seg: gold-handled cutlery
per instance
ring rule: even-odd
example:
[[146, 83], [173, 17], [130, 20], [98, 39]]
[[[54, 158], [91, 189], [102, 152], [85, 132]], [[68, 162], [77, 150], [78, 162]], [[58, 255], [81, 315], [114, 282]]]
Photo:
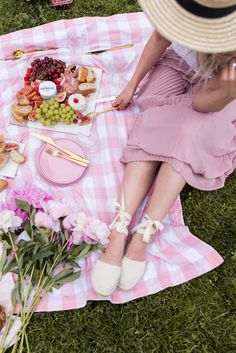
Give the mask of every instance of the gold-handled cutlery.
[[23, 55], [29, 53], [40, 52], [50, 50], [56, 50], [59, 48], [34, 48], [36, 49], [26, 50], [18, 49], [13, 52], [11, 57], [4, 59], [0, 59], [4, 61], [12, 60], [16, 60], [21, 59]]
[[31, 133], [31, 135], [55, 147], [66, 154], [67, 155], [71, 158], [75, 160], [79, 161], [83, 163], [89, 163], [89, 160], [86, 159], [80, 155], [73, 152], [57, 144], [56, 143], [53, 139], [47, 136], [36, 133]]
[[47, 150], [46, 148], [46, 152], [52, 156], [55, 157], [57, 157], [65, 159], [82, 166], [85, 167], [89, 166], [88, 165], [88, 163], [79, 161], [67, 156], [67, 155], [64, 154], [59, 152], [59, 151], [48, 148]]
[[89, 52], [88, 52], [84, 54], [91, 55], [97, 55], [111, 51], [115, 51], [119, 50], [133, 47], [135, 45], [132, 43], [129, 44], [121, 45], [110, 48], [102, 49]]
[[99, 112], [91, 112], [87, 114], [86, 113], [86, 117], [91, 119], [97, 116], [98, 115], [103, 114], [107, 112], [114, 111], [112, 110], [117, 110], [117, 107], [113, 107]]

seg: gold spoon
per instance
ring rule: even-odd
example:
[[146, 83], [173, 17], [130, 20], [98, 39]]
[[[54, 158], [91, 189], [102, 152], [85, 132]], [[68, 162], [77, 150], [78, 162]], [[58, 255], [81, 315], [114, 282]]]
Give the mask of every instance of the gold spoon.
[[98, 115], [103, 114], [107, 112], [114, 111], [112, 110], [117, 110], [117, 107], [113, 107], [99, 112], [92, 112], [87, 114], [86, 117], [87, 118], [91, 119], [97, 116]]
[[76, 160], [70, 157], [68, 157], [62, 153], [61, 153], [58, 151], [54, 150], [50, 148], [46, 149], [46, 152], [54, 157], [58, 157], [63, 158], [70, 161], [75, 163], [84, 167], [87, 167], [88, 165], [88, 163]]

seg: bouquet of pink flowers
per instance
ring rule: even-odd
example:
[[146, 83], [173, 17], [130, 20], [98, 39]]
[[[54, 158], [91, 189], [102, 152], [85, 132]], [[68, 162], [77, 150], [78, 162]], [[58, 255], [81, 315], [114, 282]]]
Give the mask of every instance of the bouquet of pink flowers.
[[28, 347], [26, 329], [31, 317], [37, 306], [46, 294], [54, 288], [58, 289], [67, 283], [78, 279], [81, 271], [78, 260], [89, 256], [92, 252], [105, 246], [108, 242], [109, 229], [104, 223], [87, 215], [79, 210], [79, 206], [76, 202], [64, 200], [54, 200], [43, 191], [26, 184], [22, 190], [13, 191], [9, 201], [2, 205], [0, 209], [0, 290], [1, 294], [0, 301], [0, 352], [5, 352], [8, 347], [14, 344], [13, 352], [22, 353], [24, 346]]

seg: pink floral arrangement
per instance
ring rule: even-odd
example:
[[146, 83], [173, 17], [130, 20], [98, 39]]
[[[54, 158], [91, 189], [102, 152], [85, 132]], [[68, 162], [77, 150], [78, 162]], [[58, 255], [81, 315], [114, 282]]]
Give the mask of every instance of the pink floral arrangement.
[[[27, 343], [26, 329], [33, 312], [44, 296], [54, 288], [58, 289], [67, 283], [78, 279], [81, 271], [78, 260], [89, 256], [91, 252], [102, 248], [108, 244], [109, 229], [106, 224], [81, 212], [79, 204], [70, 200], [55, 200], [42, 190], [27, 184], [19, 190], [13, 191], [8, 201], [0, 206], [0, 292], [5, 287], [4, 294], [0, 299], [0, 351], [5, 352], [10, 345], [14, 344], [13, 350], [21, 353]], [[20, 307], [19, 313], [14, 315], [16, 304]], [[13, 282], [13, 274], [17, 279]]]

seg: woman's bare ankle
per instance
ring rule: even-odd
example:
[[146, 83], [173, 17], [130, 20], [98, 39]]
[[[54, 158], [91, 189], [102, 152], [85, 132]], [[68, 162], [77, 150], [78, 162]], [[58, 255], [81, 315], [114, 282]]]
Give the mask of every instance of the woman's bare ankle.
[[146, 252], [148, 244], [143, 241], [143, 235], [139, 234], [140, 233], [135, 233], [132, 237], [125, 254], [127, 257], [133, 260], [140, 261], [144, 261], [146, 256]]
[[123, 255], [126, 241], [126, 237], [125, 234], [120, 233], [114, 229], [113, 229], [109, 237], [109, 243], [105, 251], [101, 256], [100, 259], [105, 262], [116, 265], [120, 265], [122, 260]]

